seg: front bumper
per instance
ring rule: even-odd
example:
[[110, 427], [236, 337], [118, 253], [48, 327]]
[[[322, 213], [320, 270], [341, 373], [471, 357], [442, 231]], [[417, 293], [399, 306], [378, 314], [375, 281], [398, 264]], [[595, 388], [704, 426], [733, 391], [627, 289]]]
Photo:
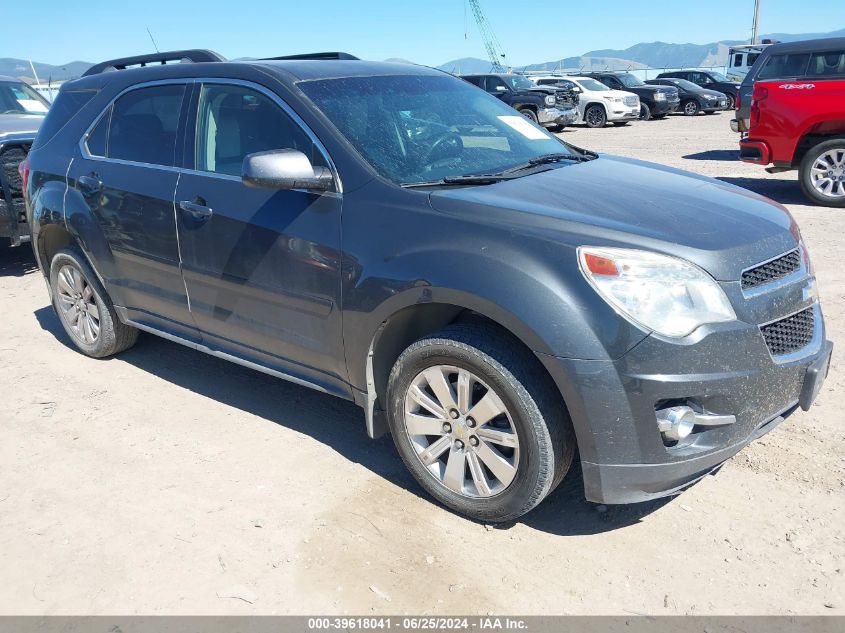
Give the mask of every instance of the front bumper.
[[[677, 493], [715, 469], [756, 438], [773, 429], [800, 406], [808, 408], [825, 378], [833, 345], [826, 341], [820, 306], [814, 304], [818, 320], [812, 343], [792, 356], [772, 358], [758, 326], [743, 321], [702, 327], [682, 342], [670, 342], [652, 334], [617, 361], [565, 359], [539, 355], [563, 394], [577, 435], [586, 499], [598, 503], [615, 504], [640, 502]], [[688, 438], [668, 447], [657, 427], [656, 409], [687, 402], [711, 414], [735, 416], [735, 423], [720, 426], [696, 427]]]
[[608, 121], [629, 121], [639, 119], [640, 115], [640, 107], [638, 103], [636, 106], [631, 106], [616, 104], [609, 105], [608, 116]]
[[680, 104], [680, 99], [675, 100], [667, 100], [655, 101], [653, 106], [650, 108], [653, 115], [662, 116], [660, 115], [669, 114], [677, 110]]
[[573, 123], [577, 120], [578, 114], [577, 109], [571, 107], [567, 108], [563, 107], [556, 107], [552, 108], [546, 108], [538, 110], [538, 120], [541, 125], [546, 125], [550, 126], [559, 125], [568, 125]]

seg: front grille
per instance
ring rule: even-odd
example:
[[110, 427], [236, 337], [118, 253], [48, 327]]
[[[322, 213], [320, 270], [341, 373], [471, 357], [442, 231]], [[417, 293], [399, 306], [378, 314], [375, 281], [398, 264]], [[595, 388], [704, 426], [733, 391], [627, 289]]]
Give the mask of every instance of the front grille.
[[0, 234], [7, 236], [18, 232], [18, 224], [25, 222], [25, 206], [23, 197], [21, 177], [18, 170], [18, 165], [27, 157], [30, 147], [30, 142], [10, 144], [3, 147], [0, 153]]
[[779, 356], [795, 352], [810, 344], [813, 338], [815, 327], [815, 310], [811, 307], [783, 319], [761, 327], [760, 329], [771, 355]]
[[750, 269], [742, 273], [741, 286], [743, 290], [749, 290], [785, 277], [793, 273], [799, 269], [801, 264], [801, 257], [799, 249], [795, 249], [782, 256], [770, 261]]
[[570, 96], [566, 94], [558, 93], [555, 98], [556, 98], [556, 104], [563, 106], [570, 106], [574, 105], [574, 100]]
[[627, 96], [624, 98], [624, 102], [626, 106], [633, 107], [639, 105], [639, 101], [638, 97], [634, 96]]

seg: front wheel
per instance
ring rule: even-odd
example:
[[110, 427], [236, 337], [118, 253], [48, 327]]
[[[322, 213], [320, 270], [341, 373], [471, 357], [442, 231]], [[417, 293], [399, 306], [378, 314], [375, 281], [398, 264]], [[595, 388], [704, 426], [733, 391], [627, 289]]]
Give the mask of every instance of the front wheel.
[[526, 108], [519, 111], [523, 116], [531, 121], [536, 124], [539, 122], [538, 118], [537, 113], [532, 110], [528, 108]]
[[600, 128], [605, 127], [607, 120], [607, 115], [605, 109], [600, 105], [590, 105], [585, 112], [584, 119], [587, 126], [591, 128]]
[[734, 110], [736, 101], [734, 96], [730, 94], [726, 94], [726, 110]]
[[830, 207], [845, 207], [845, 138], [837, 138], [817, 144], [808, 151], [801, 162], [799, 170], [799, 179], [804, 194], [811, 200], [817, 204]]
[[641, 103], [640, 106], [640, 117], [639, 115], [640, 120], [647, 121], [651, 119], [652, 115], [650, 107], [646, 103]]
[[96, 358], [103, 358], [120, 352], [134, 345], [139, 333], [135, 328], [124, 324], [119, 320], [109, 297], [86, 261], [76, 249], [69, 248], [59, 252], [53, 257], [50, 268], [50, 282], [53, 305], [64, 329], [76, 347], [86, 355]]
[[415, 342], [400, 355], [390, 375], [388, 390], [389, 421], [394, 442], [405, 465], [424, 489], [449, 508], [476, 520], [499, 522], [518, 518], [539, 504], [561, 481], [571, 465], [575, 448], [574, 433], [562, 403], [553, 396], [557, 388], [533, 356], [510, 341], [500, 331], [473, 324], [457, 324]]
[[694, 116], [698, 114], [700, 110], [700, 105], [694, 100], [688, 100], [681, 105], [683, 113], [687, 116]]

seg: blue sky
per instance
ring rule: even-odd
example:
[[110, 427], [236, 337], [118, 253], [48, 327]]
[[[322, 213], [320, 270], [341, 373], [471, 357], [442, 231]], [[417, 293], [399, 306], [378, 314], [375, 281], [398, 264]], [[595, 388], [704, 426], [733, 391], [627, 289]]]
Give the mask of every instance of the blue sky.
[[[438, 65], [452, 59], [471, 56], [485, 58], [484, 48], [469, 9], [465, 19], [464, 0], [426, 0], [411, 2], [380, 0], [250, 0], [232, 2], [165, 0], [113, 1], [91, 0], [0, 0], [3, 15], [14, 28], [5, 28], [0, 43], [0, 57], [28, 58], [57, 65], [75, 60], [96, 61], [152, 51], [146, 27], [151, 29], [160, 49], [211, 48], [230, 58], [246, 56], [259, 57], [322, 50], [343, 50], [367, 59], [398, 57], [429, 65]], [[627, 0], [589, 0], [585, 2], [549, 1], [482, 0], [482, 5], [511, 63], [517, 65], [579, 55], [592, 49], [625, 48], [638, 42], [659, 40], [676, 43], [705, 43], [722, 39], [749, 38], [754, 0], [717, 0], [638, 2]], [[762, 0], [761, 32], [827, 32], [845, 26], [845, 2], [834, 0], [825, 10], [809, 11], [797, 0]]]

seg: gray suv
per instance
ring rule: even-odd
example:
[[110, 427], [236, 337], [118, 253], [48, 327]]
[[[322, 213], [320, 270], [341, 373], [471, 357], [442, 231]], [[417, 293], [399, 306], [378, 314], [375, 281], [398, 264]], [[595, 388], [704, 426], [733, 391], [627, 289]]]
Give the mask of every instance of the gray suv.
[[29, 231], [25, 221], [25, 209], [18, 166], [25, 158], [48, 109], [49, 104], [39, 93], [30, 86], [19, 80], [11, 77], [0, 76], [0, 246], [18, 246], [22, 239], [28, 239]]
[[208, 51], [180, 51], [105, 62], [79, 80], [65, 83], [22, 169], [34, 249], [60, 323], [80, 352], [99, 359], [124, 351], [143, 331], [360, 404], [370, 437], [389, 432], [403, 461], [421, 486], [447, 507], [484, 522], [513, 520], [540, 504], [579, 459], [587, 499], [604, 503], [636, 502], [678, 493], [801, 408], [810, 408], [826, 375], [831, 353], [808, 254], [794, 219], [782, 206], [729, 184], [637, 160], [596, 154], [567, 144], [485, 92], [446, 73], [413, 65], [361, 61], [339, 53], [231, 63]]

